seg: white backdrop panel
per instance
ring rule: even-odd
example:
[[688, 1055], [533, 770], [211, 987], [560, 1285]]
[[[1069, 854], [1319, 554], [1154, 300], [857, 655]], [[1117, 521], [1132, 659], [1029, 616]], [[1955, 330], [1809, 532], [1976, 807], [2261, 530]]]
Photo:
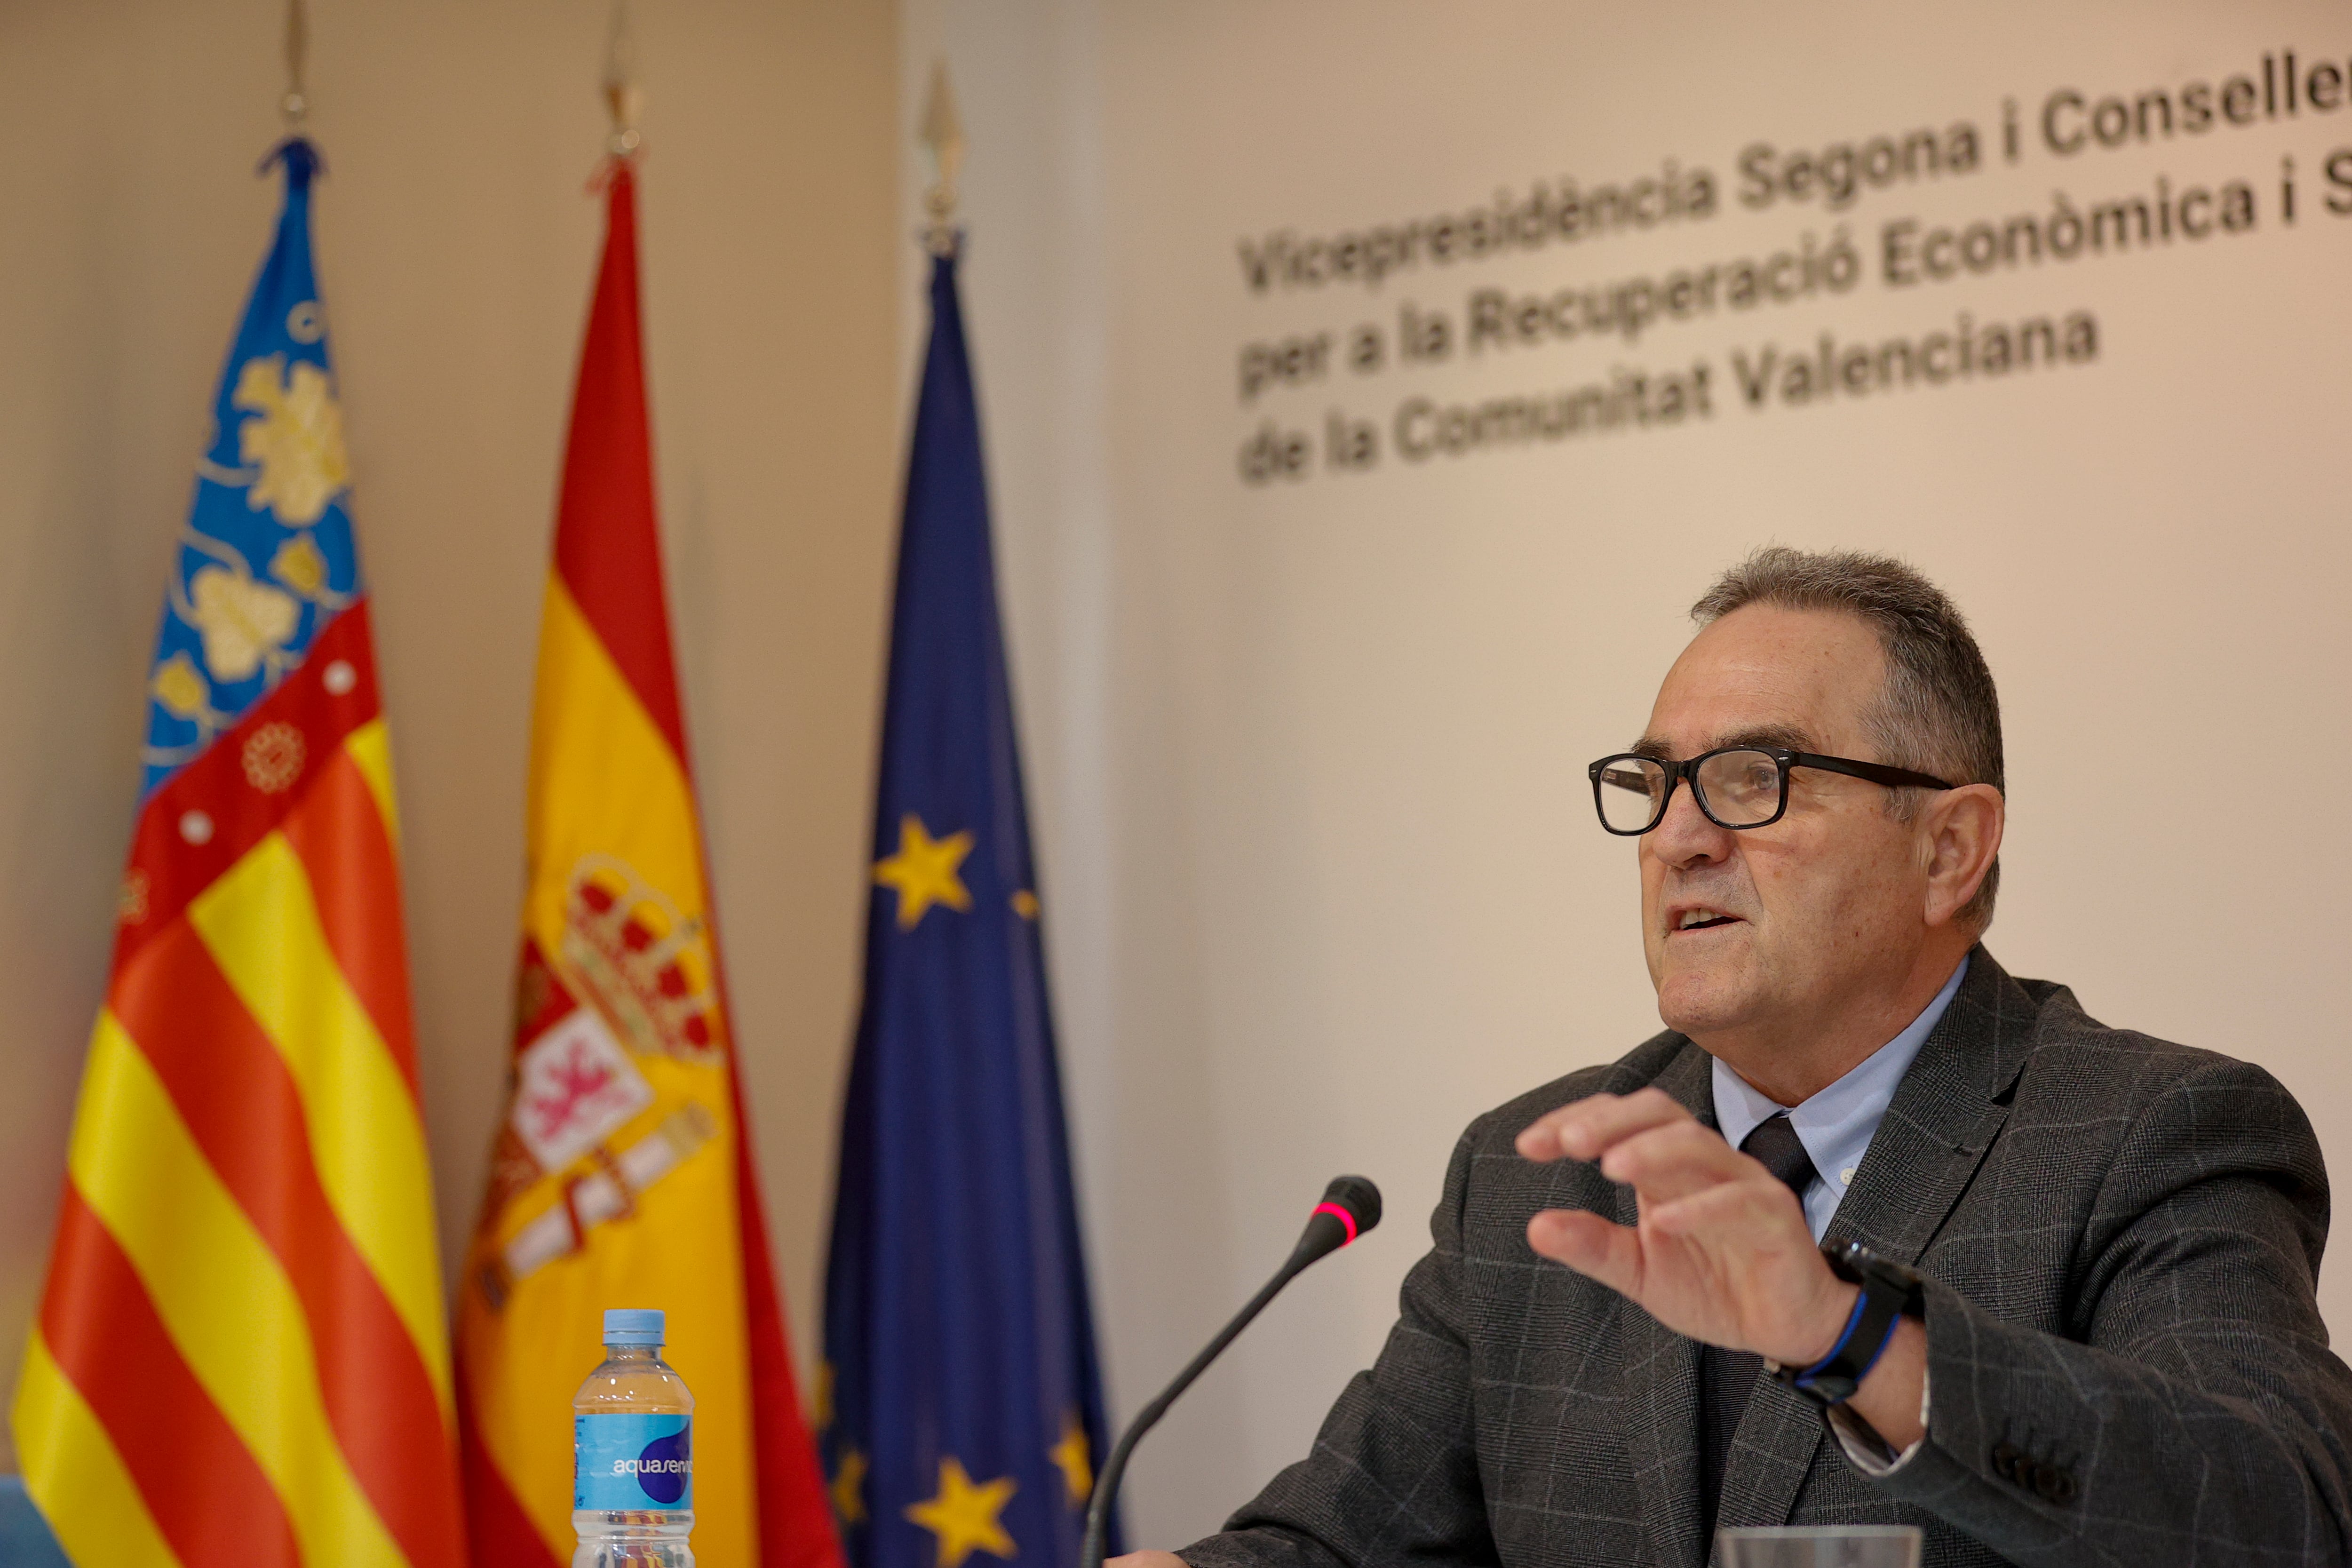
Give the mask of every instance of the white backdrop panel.
[[[1976, 625], [2004, 694], [2013, 817], [1994, 952], [2016, 972], [2067, 980], [2101, 1017], [2262, 1061], [2300, 1094], [2340, 1169], [2352, 1144], [2337, 890], [2352, 868], [2334, 780], [2347, 774], [2344, 437], [2352, 395], [2352, 27], [2336, 6], [1994, 5], [1933, 10], [1817, 5], [1740, 17], [1717, 7], [1340, 2], [1099, 7], [1072, 0], [966, 7], [912, 0], [903, 43], [910, 104], [936, 51], [951, 58], [971, 126], [969, 289], [1043, 842], [1049, 923], [1114, 1405], [1131, 1412], [1277, 1259], [1326, 1176], [1361, 1169], [1389, 1193], [1390, 1226], [1299, 1285], [1180, 1408], [1138, 1463], [1130, 1518], [1141, 1541], [1180, 1545], [1301, 1452], [1340, 1383], [1376, 1352], [1458, 1131], [1476, 1112], [1577, 1066], [1616, 1056], [1657, 1026], [1638, 945], [1632, 850], [1593, 826], [1582, 764], [1635, 736], [1696, 594], [1725, 563], [1764, 541], [1896, 551], [1951, 588]], [[2078, 313], [2095, 322], [2095, 352], [2055, 364], [1790, 402], [1786, 365], [1832, 340], [1956, 363], [1944, 335]], [[1430, 220], [1662, 174], [1712, 175], [1715, 210], [1475, 258], [1432, 258]], [[1696, 274], [1714, 265], [1717, 307], [1621, 335], [1465, 348], [1471, 300]], [[1653, 423], [1413, 458], [1397, 446], [1398, 413], [1623, 383], [1644, 374]], [[1932, 131], [1941, 173], [1749, 203], [1743, 152], [1823, 154]], [[1358, 234], [1416, 220], [1420, 258], [1382, 279], [1251, 289], [1242, 245]], [[1887, 226], [1928, 233], [2029, 216], [2043, 255], [1902, 285], [1886, 279]], [[1245, 348], [1377, 325], [1389, 363], [1243, 395]], [[1852, 286], [1733, 310], [1730, 263], [1833, 245], [1853, 247]], [[1305, 477], [1249, 483], [1241, 459], [1265, 423], [1307, 441]], [[2075, 237], [2057, 215], [2130, 197], [2147, 205], [2149, 238]], [[1396, 362], [1404, 307], [1453, 320], [1449, 359]], [[1374, 429], [1377, 462], [1335, 471], [1324, 438], [1334, 408]], [[1780, 371], [1756, 405], [1744, 385], [1771, 345]], [[2332, 1273], [2323, 1293], [2339, 1327], [2352, 1301]], [[1665, 374], [1685, 386], [1680, 420], [1663, 418]], [[1966, 124], [1978, 155], [1956, 170], [1954, 127]], [[2218, 225], [2232, 182], [2250, 222]]]

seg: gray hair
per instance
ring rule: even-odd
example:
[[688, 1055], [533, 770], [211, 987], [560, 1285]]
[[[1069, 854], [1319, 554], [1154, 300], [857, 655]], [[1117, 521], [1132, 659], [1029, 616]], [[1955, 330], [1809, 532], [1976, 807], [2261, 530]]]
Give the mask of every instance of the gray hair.
[[[2003, 747], [1997, 690], [1991, 673], [1962, 616], [1948, 595], [1910, 565], [1891, 557], [1850, 551], [1811, 552], [1777, 545], [1759, 549], [1723, 574], [1692, 607], [1692, 618], [1705, 626], [1752, 603], [1799, 610], [1834, 610], [1860, 616], [1877, 633], [1887, 662], [1886, 684], [1864, 721], [1884, 763], [1934, 774], [1955, 784], [1983, 783], [2005, 791]], [[1980, 933], [1990, 922], [2000, 874], [1998, 858], [1960, 916]], [[1903, 788], [1889, 790], [1888, 809], [1902, 821], [1916, 817], [1923, 791]]]

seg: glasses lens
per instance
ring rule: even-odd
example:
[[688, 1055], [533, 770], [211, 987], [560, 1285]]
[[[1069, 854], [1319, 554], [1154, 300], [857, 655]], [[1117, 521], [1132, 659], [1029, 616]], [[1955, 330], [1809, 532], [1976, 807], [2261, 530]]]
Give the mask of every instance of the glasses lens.
[[1647, 831], [1658, 816], [1665, 792], [1667, 776], [1662, 765], [1647, 759], [1617, 756], [1605, 763], [1600, 771], [1598, 793], [1602, 821], [1611, 829], [1623, 834]]
[[1719, 823], [1733, 827], [1758, 826], [1771, 820], [1780, 808], [1781, 774], [1777, 760], [1765, 751], [1734, 750], [1711, 755], [1700, 765], [1696, 782], [1704, 802]]

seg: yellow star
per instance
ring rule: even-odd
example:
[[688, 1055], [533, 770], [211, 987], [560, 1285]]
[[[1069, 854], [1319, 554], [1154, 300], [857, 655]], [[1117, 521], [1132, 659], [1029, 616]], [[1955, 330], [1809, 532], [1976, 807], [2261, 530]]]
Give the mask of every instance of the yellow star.
[[960, 1568], [975, 1549], [1006, 1559], [1013, 1558], [1019, 1549], [999, 1521], [998, 1515], [1015, 1492], [1016, 1481], [1006, 1476], [976, 1487], [957, 1458], [950, 1457], [941, 1460], [939, 1494], [932, 1499], [906, 1508], [905, 1518], [934, 1533], [937, 1539], [937, 1568]]
[[834, 1392], [835, 1375], [833, 1364], [828, 1360], [821, 1361], [817, 1368], [812, 1397], [814, 1428], [821, 1433], [829, 1428], [834, 1421]]
[[1076, 1412], [1066, 1413], [1064, 1431], [1060, 1441], [1047, 1451], [1048, 1458], [1063, 1472], [1071, 1506], [1082, 1505], [1088, 1500], [1093, 1483], [1088, 1439]]
[[934, 902], [963, 913], [971, 908], [971, 895], [958, 876], [958, 868], [973, 847], [972, 833], [964, 830], [938, 840], [931, 838], [919, 817], [910, 813], [902, 817], [899, 852], [877, 863], [873, 872], [876, 884], [895, 888], [898, 895], [898, 921], [900, 930], [912, 930]]
[[828, 1490], [838, 1520], [845, 1527], [863, 1521], [867, 1516], [861, 1490], [869, 1462], [855, 1447], [844, 1450]]

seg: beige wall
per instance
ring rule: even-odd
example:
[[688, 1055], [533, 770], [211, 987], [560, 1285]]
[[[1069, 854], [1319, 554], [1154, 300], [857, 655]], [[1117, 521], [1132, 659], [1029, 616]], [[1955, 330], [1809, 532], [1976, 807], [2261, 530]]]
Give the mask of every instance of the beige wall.
[[[900, 437], [896, 14], [853, 0], [665, 0], [635, 6], [646, 107], [642, 223], [653, 405], [673, 613], [773, 1235], [802, 1350], [814, 1346], [815, 1278], [865, 891], [861, 866]], [[561, 440], [601, 219], [586, 186], [604, 135], [597, 84], [608, 8], [595, 0], [314, 0], [311, 127], [329, 162], [315, 216], [398, 770], [424, 1085], [445, 1242], [463, 1244], [499, 1097], [517, 904], [528, 697]], [[141, 685], [170, 547], [224, 352], [269, 235], [277, 188], [249, 173], [275, 136], [280, 6], [273, 0], [6, 0], [0, 4], [0, 94], [12, 129], [0, 175], [0, 1358], [12, 1363], [39, 1287], [83, 1042], [103, 984], [112, 892], [135, 795]]]
[[[1242, 287], [1235, 241], [1287, 226], [1307, 235], [1462, 210], [1537, 180], [1630, 178], [1673, 157], [1726, 176], [1751, 140], [1803, 149], [1968, 118], [1994, 138], [2006, 95], [2031, 119], [2052, 88], [2124, 92], [2246, 71], [2283, 46], [2342, 65], [2352, 47], [2341, 6], [2016, 1], [1926, 9], [1825, 1], [1748, 14], [1686, 0], [1633, 7], [1517, 0], [1102, 5], [1090, 0], [908, 0], [907, 79], [947, 51], [971, 121], [969, 311], [990, 427], [1014, 652], [1037, 787], [1043, 877], [1114, 1408], [1134, 1411], [1273, 1266], [1328, 1174], [1360, 1168], [1388, 1191], [1389, 1226], [1297, 1284], [1199, 1384], [1137, 1458], [1129, 1521], [1153, 1545], [1190, 1540], [1303, 1450], [1338, 1387], [1380, 1344], [1456, 1133], [1473, 1114], [1577, 1066], [1617, 1056], [1657, 1026], [1636, 931], [1633, 852], [1593, 825], [1583, 764], [1637, 734], [1693, 600], [1716, 569], [1762, 541], [1896, 550], [1949, 585], [1975, 622], [2005, 699], [2013, 815], [1994, 952], [2013, 972], [2069, 981], [2095, 1016], [2264, 1063], [2301, 1097], [2339, 1174], [2352, 1167], [2351, 986], [2328, 897], [2352, 872], [2326, 784], [2352, 766], [2343, 434], [2352, 415], [2352, 219], [2326, 210], [2325, 161], [2352, 145], [2352, 110], [2063, 159], [2037, 153], [1824, 213], [1818, 201], [1389, 279], [1261, 297]], [[1621, 342], [1549, 344], [1237, 400], [1236, 352], [1246, 341], [1394, 320], [1402, 302], [1458, 311], [1475, 286], [1544, 290], [1756, 254], [1846, 225], [1874, 273], [1880, 225], [1909, 215], [1932, 226], [2154, 189], [2247, 179], [2263, 216], [2248, 235], [1705, 319]], [[1705, 425], [1244, 487], [1234, 454], [1264, 416], [1318, 436], [1333, 405], [1381, 424], [1406, 396], [1474, 401], [1703, 358], [1713, 363], [1719, 413]], [[1731, 390], [1732, 351], [1891, 335], [2083, 308], [2101, 323], [2095, 365], [1751, 414]], [[2339, 1334], [2352, 1330], [2342, 1230], [2321, 1294]], [[2287, 155], [2299, 169], [2298, 221], [2280, 222], [2276, 178]]]

